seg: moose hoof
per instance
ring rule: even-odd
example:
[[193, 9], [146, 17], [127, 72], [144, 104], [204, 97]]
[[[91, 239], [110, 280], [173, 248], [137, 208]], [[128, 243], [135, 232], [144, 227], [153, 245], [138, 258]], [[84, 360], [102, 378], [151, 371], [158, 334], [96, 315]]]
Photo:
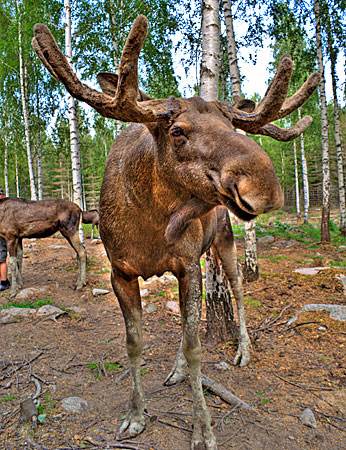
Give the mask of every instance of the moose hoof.
[[246, 345], [239, 345], [236, 355], [233, 362], [234, 365], [239, 365], [240, 367], [244, 367], [248, 365], [250, 361], [250, 349], [249, 351], [250, 346]]
[[78, 282], [75, 288], [76, 290], [80, 290], [88, 283], [84, 282]]
[[191, 450], [217, 450], [216, 438], [212, 438], [212, 439], [203, 441], [198, 440], [196, 441], [192, 441], [191, 446]]
[[17, 290], [9, 293], [9, 298], [14, 298], [17, 294]]
[[181, 372], [177, 370], [175, 371], [172, 370], [166, 378], [163, 384], [166, 386], [170, 386], [181, 382], [185, 380], [186, 376], [185, 371], [183, 371]]
[[140, 434], [144, 430], [146, 425], [144, 417], [135, 416], [137, 417], [135, 417], [130, 414], [125, 420], [122, 424], [116, 437], [116, 439], [120, 441], [126, 439], [134, 437]]

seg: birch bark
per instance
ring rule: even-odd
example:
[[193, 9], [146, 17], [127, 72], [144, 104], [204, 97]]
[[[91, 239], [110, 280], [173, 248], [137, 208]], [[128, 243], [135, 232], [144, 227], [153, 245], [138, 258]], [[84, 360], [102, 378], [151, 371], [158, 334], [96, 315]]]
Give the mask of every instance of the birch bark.
[[[301, 156], [302, 162], [302, 177], [303, 183], [304, 205], [304, 223], [308, 223], [309, 221], [309, 182], [308, 177], [307, 162], [305, 157], [305, 153], [304, 134], [302, 133], [300, 137]], [[298, 115], [299, 121], [301, 118], [301, 111], [299, 107], [298, 109]]]
[[322, 134], [321, 132], [322, 156], [322, 206], [321, 229], [321, 242], [331, 242], [329, 225], [330, 213], [330, 174], [329, 155], [328, 132], [328, 121], [325, 88], [325, 82], [322, 45], [320, 15], [320, 5], [319, 0], [314, 0], [315, 28], [316, 35], [317, 55], [319, 71], [321, 75], [320, 90]]
[[[75, 101], [73, 97], [69, 95], [68, 100], [68, 108], [70, 132], [70, 141], [71, 153], [72, 171], [73, 193], [73, 201], [82, 209], [82, 195], [81, 172], [81, 166], [79, 146], [77, 124]], [[72, 47], [71, 14], [71, 9], [70, 0], [64, 0], [65, 20], [65, 49], [66, 57], [70, 65], [72, 65]]]
[[294, 154], [294, 158], [295, 176], [295, 184], [296, 204], [296, 208], [297, 216], [299, 219], [301, 218], [300, 203], [299, 180], [298, 170], [297, 155], [297, 147], [296, 140], [293, 141]]
[[30, 134], [29, 111], [28, 113], [25, 85], [26, 84], [24, 66], [22, 44], [22, 33], [21, 10], [19, 0], [16, 1], [18, 20], [18, 53], [19, 57], [20, 77], [20, 85], [22, 105], [23, 114], [24, 122], [25, 138], [27, 154], [29, 174], [31, 196], [31, 200], [37, 200], [37, 196], [34, 175], [32, 160], [31, 141]]

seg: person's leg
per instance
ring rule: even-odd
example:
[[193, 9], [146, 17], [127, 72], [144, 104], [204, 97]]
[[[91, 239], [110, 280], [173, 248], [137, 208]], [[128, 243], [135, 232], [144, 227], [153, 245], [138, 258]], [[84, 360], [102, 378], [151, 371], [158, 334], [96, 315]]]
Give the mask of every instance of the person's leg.
[[5, 262], [0, 262], [0, 270], [1, 282], [7, 280], [8, 272], [7, 263]]

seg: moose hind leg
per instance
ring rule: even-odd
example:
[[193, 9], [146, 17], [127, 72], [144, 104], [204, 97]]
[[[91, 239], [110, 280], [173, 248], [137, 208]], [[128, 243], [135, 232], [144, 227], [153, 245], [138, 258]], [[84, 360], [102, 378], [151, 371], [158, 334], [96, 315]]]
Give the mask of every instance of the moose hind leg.
[[22, 239], [19, 239], [18, 241], [17, 252], [17, 277], [18, 287], [19, 289], [23, 287], [22, 270], [23, 254]]
[[216, 250], [231, 286], [232, 292], [236, 301], [239, 319], [239, 343], [236, 355], [234, 359], [234, 364], [243, 367], [249, 364], [250, 360], [250, 354], [251, 342], [247, 331], [246, 324], [243, 297], [242, 277], [237, 262], [237, 250], [234, 240], [233, 233], [227, 210], [223, 208], [218, 212], [217, 233], [213, 245]]
[[112, 283], [114, 291], [119, 301], [122, 311], [125, 323], [126, 331], [126, 344], [128, 357], [132, 388], [129, 401], [129, 409], [127, 415], [116, 436], [117, 440], [124, 440], [138, 435], [144, 430], [146, 425], [144, 416], [145, 404], [144, 394], [141, 381], [140, 363], [143, 345], [142, 338], [142, 319], [141, 302], [139, 290], [138, 280], [126, 281], [120, 276], [115, 275], [116, 270], [113, 270], [112, 279]]
[[81, 288], [86, 285], [86, 267], [87, 255], [84, 246], [81, 242], [79, 235], [79, 230], [71, 236], [65, 236], [68, 241], [75, 251], [77, 256], [78, 265], [79, 269], [77, 282], [76, 287], [77, 290]]
[[208, 411], [203, 393], [201, 377], [201, 369], [200, 365], [201, 359], [200, 353], [199, 326], [202, 294], [201, 271], [198, 263], [186, 264], [186, 270], [185, 275], [179, 277], [179, 285], [181, 300], [181, 308], [183, 331], [183, 342], [182, 346], [183, 352], [189, 367], [190, 380], [193, 400], [193, 430], [191, 450], [217, 450], [216, 440], [211, 425], [210, 415]]

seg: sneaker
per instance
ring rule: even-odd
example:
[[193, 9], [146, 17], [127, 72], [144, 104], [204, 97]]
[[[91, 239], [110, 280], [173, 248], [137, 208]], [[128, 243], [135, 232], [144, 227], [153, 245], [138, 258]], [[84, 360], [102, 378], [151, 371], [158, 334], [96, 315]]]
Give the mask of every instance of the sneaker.
[[8, 279], [4, 281], [1, 280], [0, 287], [0, 291], [4, 291], [8, 289], [11, 285], [11, 284]]

